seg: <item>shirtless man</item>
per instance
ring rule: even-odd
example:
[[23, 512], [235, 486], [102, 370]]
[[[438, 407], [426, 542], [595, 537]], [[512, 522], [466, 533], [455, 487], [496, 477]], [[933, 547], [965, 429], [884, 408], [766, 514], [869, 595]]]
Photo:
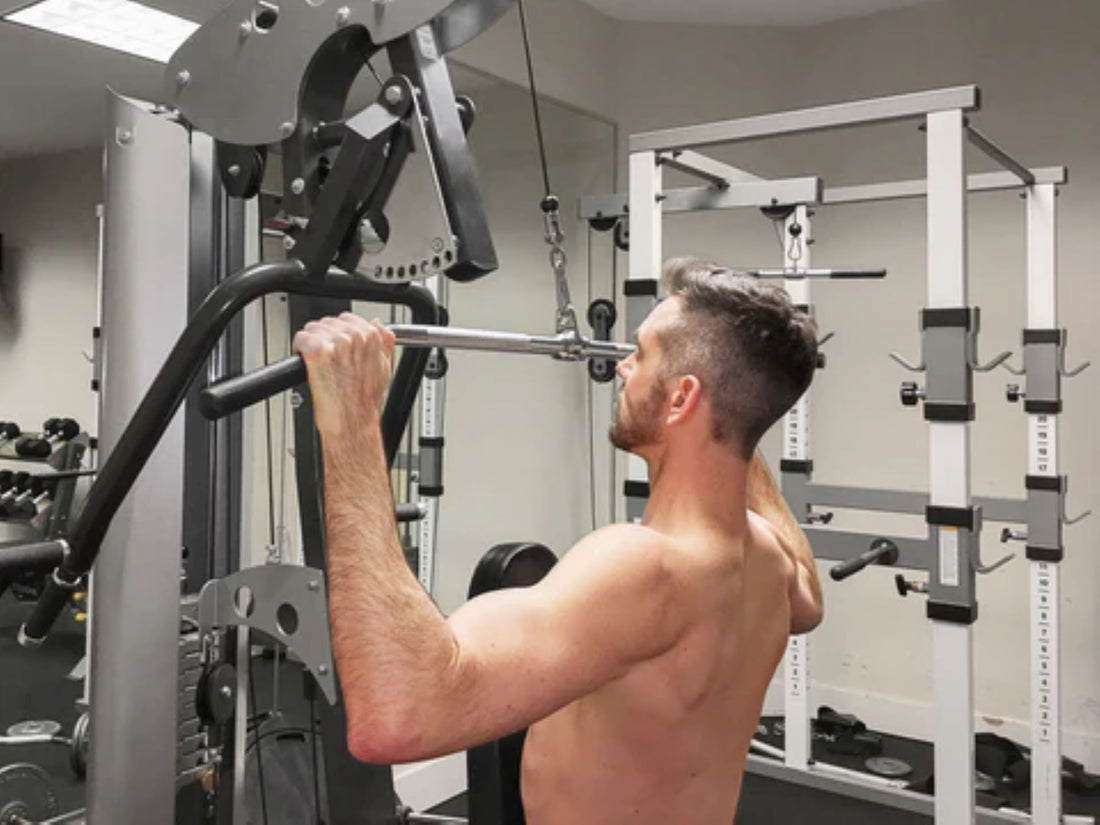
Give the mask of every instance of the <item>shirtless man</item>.
[[812, 552], [754, 449], [760, 437], [805, 391], [815, 370], [816, 346], [812, 322], [781, 291], [699, 260], [684, 259], [665, 266], [668, 294], [637, 331], [638, 351], [617, 368], [622, 385], [611, 441], [648, 461], [651, 492], [642, 524], [611, 525], [580, 540], [542, 582], [531, 588], [499, 591], [477, 598], [444, 618], [409, 570], [399, 543], [379, 424], [395, 341], [386, 328], [349, 314], [309, 324], [294, 340], [307, 365], [324, 460], [331, 627], [335, 657], [348, 719], [348, 747], [358, 759], [385, 765], [460, 751], [530, 725], [523, 758], [522, 792], [529, 825], [730, 825], [735, 813], [746, 755], [769, 682], [792, 633], [807, 632], [822, 619], [821, 596]]

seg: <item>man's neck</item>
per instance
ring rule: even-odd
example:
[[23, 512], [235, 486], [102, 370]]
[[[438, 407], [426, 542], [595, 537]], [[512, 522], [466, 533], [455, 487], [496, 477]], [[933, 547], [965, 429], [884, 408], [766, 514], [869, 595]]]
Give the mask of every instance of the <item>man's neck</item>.
[[724, 445], [711, 444], [708, 449], [677, 450], [671, 447], [658, 458], [648, 458], [650, 491], [643, 522], [659, 530], [676, 533], [709, 530], [737, 533], [746, 529], [746, 484], [748, 464], [739, 458], [732, 449]]

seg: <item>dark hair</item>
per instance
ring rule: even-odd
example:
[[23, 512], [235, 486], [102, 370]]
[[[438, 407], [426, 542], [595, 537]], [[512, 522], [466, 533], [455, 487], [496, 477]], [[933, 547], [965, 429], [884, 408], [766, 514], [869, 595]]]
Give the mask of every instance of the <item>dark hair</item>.
[[810, 315], [795, 308], [785, 290], [702, 259], [680, 258], [666, 262], [663, 275], [667, 293], [681, 300], [682, 319], [660, 331], [658, 339], [665, 358], [666, 374], [696, 374], [711, 402], [715, 440], [737, 443], [744, 458], [749, 459], [766, 430], [796, 403], [809, 386], [817, 365], [816, 327]]

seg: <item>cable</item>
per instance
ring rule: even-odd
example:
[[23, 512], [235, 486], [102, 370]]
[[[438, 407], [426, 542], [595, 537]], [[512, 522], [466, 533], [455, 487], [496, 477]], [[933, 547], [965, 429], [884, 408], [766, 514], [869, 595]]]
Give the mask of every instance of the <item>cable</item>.
[[[587, 381], [586, 404], [588, 443], [589, 491], [592, 531], [597, 530], [596, 505], [596, 477], [594, 403], [594, 382], [590, 377]], [[593, 256], [592, 251], [593, 231], [589, 223], [586, 239], [587, 243], [586, 255], [587, 263], [586, 277], [587, 301], [588, 306], [592, 306], [592, 282]]]
[[[262, 822], [266, 825], [268, 821], [266, 793], [262, 751], [260, 747], [260, 730], [258, 726], [256, 744], [259, 791], [261, 806]], [[257, 706], [255, 690], [255, 682], [253, 674], [253, 658], [250, 651], [246, 654], [248, 658], [248, 673], [250, 701], [253, 713], [257, 712]]]
[[364, 62], [373, 77], [381, 88], [384, 84], [369, 58], [364, 58]]
[[544, 194], [548, 198], [552, 195], [542, 127], [540, 109], [537, 92], [524, 0], [517, 0], [526, 65], [529, 82], [530, 91], [544, 187]]
[[[273, 464], [272, 436], [271, 399], [267, 398], [264, 403], [265, 418], [268, 495], [268, 510], [269, 546], [275, 547], [274, 469]], [[270, 364], [268, 334], [267, 300], [266, 296], [261, 302], [261, 325], [263, 360], [265, 365]]]
[[317, 745], [317, 733], [316, 700], [312, 688], [310, 694], [310, 705], [311, 741], [313, 775], [315, 815], [316, 825], [322, 825], [319, 767]]

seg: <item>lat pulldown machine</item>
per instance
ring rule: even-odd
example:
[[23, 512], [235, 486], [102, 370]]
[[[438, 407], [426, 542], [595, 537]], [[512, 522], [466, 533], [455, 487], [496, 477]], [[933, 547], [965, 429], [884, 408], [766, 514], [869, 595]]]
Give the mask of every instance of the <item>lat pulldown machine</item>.
[[[335, 4], [237, 0], [204, 25], [175, 53], [166, 75], [167, 98], [194, 131], [213, 136], [218, 177], [228, 196], [250, 198], [259, 192], [270, 144], [281, 144], [288, 261], [251, 266], [219, 282], [196, 309], [126, 425], [102, 441], [103, 462], [84, 509], [65, 540], [1, 545], [0, 554], [27, 554], [55, 568], [19, 639], [25, 645], [38, 645], [96, 561], [106, 533], [226, 328], [248, 303], [270, 293], [289, 293], [291, 326], [348, 308], [351, 300], [398, 303], [412, 309], [413, 325], [393, 328], [403, 349], [381, 422], [387, 457], [393, 460], [433, 347], [462, 348], [547, 355], [563, 360], [620, 359], [634, 349], [627, 345], [587, 340], [577, 329], [564, 280], [564, 256], [555, 260], [559, 305], [555, 335], [535, 336], [442, 328], [432, 292], [411, 282], [441, 276], [468, 282], [496, 269], [495, 253], [465, 137], [474, 107], [454, 96], [443, 55], [485, 30], [514, 0], [356, 0]], [[158, 597], [178, 590], [179, 555], [146, 565], [150, 548], [118, 539], [109, 586], [114, 599], [97, 598], [90, 676], [93, 727], [88, 822], [121, 825], [179, 820], [176, 794], [184, 783], [202, 788], [201, 821], [235, 822], [243, 815], [237, 801], [244, 774], [240, 740], [248, 706], [233, 689], [249, 654], [248, 633], [257, 631], [294, 650], [320, 695], [312, 725], [323, 741], [325, 788], [316, 805], [331, 824], [429, 821], [397, 807], [390, 768], [357, 763], [346, 750], [346, 725], [334, 675], [325, 599], [322, 473], [310, 406], [302, 403], [295, 412], [296, 458], [305, 565], [232, 569], [207, 580], [187, 625], [193, 632], [179, 636], [179, 600]], [[213, 419], [305, 381], [304, 365], [296, 358], [202, 392], [197, 405]], [[352, 82], [373, 54], [384, 48], [394, 73], [365, 111], [344, 120], [344, 107]], [[143, 121], [112, 134], [108, 152], [139, 146], [159, 127]], [[107, 346], [105, 401], [117, 384], [124, 353]], [[142, 638], [172, 638], [168, 673], [163, 657], [145, 658]], [[386, 213], [401, 204], [413, 206], [420, 217], [415, 226], [392, 223]], [[547, 234], [553, 248], [561, 244], [556, 204], [546, 204]], [[135, 720], [129, 715], [136, 706], [157, 708], [157, 719]], [[142, 221], [131, 203], [112, 216], [116, 228], [123, 214]], [[158, 734], [163, 728], [174, 733], [179, 716], [178, 742]]]

